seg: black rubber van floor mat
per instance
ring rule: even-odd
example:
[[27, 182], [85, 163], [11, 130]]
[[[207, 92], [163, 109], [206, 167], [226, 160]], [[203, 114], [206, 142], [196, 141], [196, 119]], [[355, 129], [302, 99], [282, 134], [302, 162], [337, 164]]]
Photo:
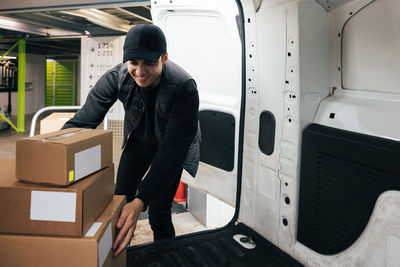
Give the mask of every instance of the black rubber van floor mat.
[[[251, 229], [242, 224], [232, 224], [221, 230], [203, 232], [179, 237], [168, 241], [156, 242], [150, 244], [134, 246], [127, 249], [127, 267], [172, 267], [176, 266], [183, 267], [244, 266], [256, 267], [261, 266], [279, 266], [286, 267], [303, 266], [287, 254], [266, 240]], [[256, 248], [248, 249], [239, 244], [233, 237], [238, 234], [246, 236], [242, 241], [250, 240], [249, 246], [254, 242]]]

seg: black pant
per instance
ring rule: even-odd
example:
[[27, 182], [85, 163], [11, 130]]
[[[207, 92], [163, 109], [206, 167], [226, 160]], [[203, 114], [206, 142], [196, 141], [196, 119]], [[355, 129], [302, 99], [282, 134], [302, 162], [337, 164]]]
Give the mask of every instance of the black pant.
[[[130, 138], [122, 153], [117, 174], [117, 180], [114, 193], [117, 195], [126, 195], [128, 203], [133, 200], [140, 182], [150, 166], [153, 158], [157, 149], [157, 146], [146, 144], [132, 138]], [[172, 223], [171, 212], [172, 203], [181, 178], [182, 170], [181, 168], [177, 173], [171, 185], [160, 195], [154, 200], [150, 202], [148, 211], [150, 224], [153, 231], [154, 240], [158, 240], [167, 238], [171, 238], [175, 236], [175, 231]]]

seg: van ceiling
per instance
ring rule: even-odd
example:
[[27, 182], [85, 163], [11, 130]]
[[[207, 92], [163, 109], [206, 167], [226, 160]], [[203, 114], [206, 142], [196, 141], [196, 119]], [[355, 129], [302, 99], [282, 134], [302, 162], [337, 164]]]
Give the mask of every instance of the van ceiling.
[[[346, 4], [350, 2], [354, 1], [356, 0], [316, 0], [319, 4], [323, 6], [327, 11], [329, 11], [336, 8], [341, 5]], [[371, 0], [373, 1], [375, 0]]]
[[[150, 4], [150, 0], [111, 0], [107, 1], [95, 0], [80, 0], [66, 1], [66, 4], [60, 6], [60, 1], [49, 0], [39, 1], [22, 0], [16, 1], [10, 1], [3, 3], [0, 7], [0, 56], [5, 52], [19, 39], [24, 38], [27, 40], [27, 53], [42, 54], [52, 58], [77, 57], [80, 53], [80, 38], [85, 37], [117, 36], [125, 34], [129, 28], [134, 25], [149, 22], [151, 23]], [[354, 0], [315, 0], [328, 11]]]
[[26, 53], [40, 54], [45, 55], [50, 58], [62, 58], [77, 57], [80, 53], [80, 38], [93, 37], [118, 36], [123, 35], [134, 25], [151, 22], [150, 5], [150, 1], [144, 1], [136, 2], [132, 1], [128, 4], [122, 5], [87, 6], [78, 8], [71, 6], [60, 8], [54, 7], [42, 8], [44, 7], [34, 8], [31, 7], [14, 9], [4, 9], [0, 6], [0, 56], [4, 54], [13, 44], [20, 39], [25, 38], [27, 42], [26, 49]]

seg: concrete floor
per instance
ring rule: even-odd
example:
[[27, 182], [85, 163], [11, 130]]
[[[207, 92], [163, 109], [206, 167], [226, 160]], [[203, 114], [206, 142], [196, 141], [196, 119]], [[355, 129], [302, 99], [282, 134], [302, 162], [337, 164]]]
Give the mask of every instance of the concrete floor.
[[[25, 121], [25, 133], [16, 133], [14, 129], [11, 128], [0, 130], [0, 158], [15, 158], [15, 146], [16, 140], [20, 138], [29, 136], [30, 126], [31, 121], [33, 116], [31, 114], [30, 116], [26, 116]], [[37, 125], [36, 130], [37, 128], [37, 133], [39, 130], [39, 125]], [[13, 123], [14, 121], [16, 125], [16, 118], [13, 118]]]
[[[208, 229], [202, 224], [186, 210], [182, 204], [174, 202], [172, 210], [172, 219], [175, 227], [176, 235], [182, 235]], [[12, 128], [0, 130], [0, 158], [15, 158], [16, 149], [15, 148], [15, 144], [17, 139], [29, 136], [30, 126], [33, 115], [27, 115], [25, 118], [25, 133], [17, 133]], [[142, 213], [138, 222], [134, 237], [132, 240], [131, 245], [135, 245], [152, 242], [153, 236], [151, 229], [149, 225], [146, 213]], [[113, 155], [115, 170], [117, 170], [120, 156], [121, 154], [121, 141], [114, 141], [113, 146]], [[38, 122], [35, 128], [35, 133], [38, 134], [39, 132], [40, 123]], [[16, 118], [13, 118], [13, 122], [16, 122]]]

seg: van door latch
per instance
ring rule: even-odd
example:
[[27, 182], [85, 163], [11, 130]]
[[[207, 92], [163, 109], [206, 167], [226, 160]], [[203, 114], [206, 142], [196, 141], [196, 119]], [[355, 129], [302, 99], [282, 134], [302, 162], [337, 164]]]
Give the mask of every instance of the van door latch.
[[251, 236], [241, 235], [242, 234], [238, 234], [233, 236], [233, 239], [237, 242], [242, 246], [247, 249], [253, 249], [257, 246], [256, 245], [254, 241]]

